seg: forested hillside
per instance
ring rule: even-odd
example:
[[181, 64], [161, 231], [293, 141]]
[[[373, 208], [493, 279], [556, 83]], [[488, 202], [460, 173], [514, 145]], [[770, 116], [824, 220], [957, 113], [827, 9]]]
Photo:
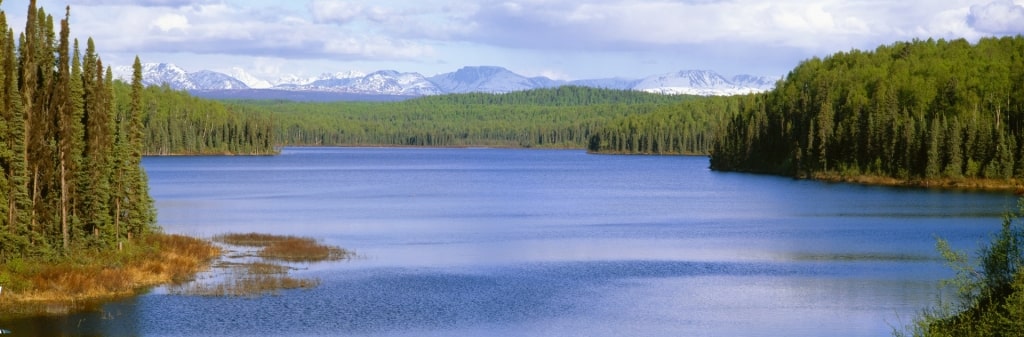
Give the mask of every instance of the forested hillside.
[[275, 126], [274, 137], [281, 145], [410, 146], [491, 146], [585, 148], [591, 134], [611, 120], [624, 116], [650, 112], [661, 106], [694, 99], [690, 96], [670, 96], [639, 92], [567, 86], [549, 89], [541, 89], [503, 94], [461, 94], [425, 97], [401, 102], [360, 102], [304, 103], [276, 101], [245, 101], [228, 104], [233, 108], [247, 107], [272, 111]]
[[710, 163], [713, 169], [762, 172], [792, 175], [833, 174], [847, 176], [863, 175], [926, 180], [977, 178], [1003, 179], [1024, 177], [1024, 37], [985, 38], [973, 45], [964, 40], [901, 42], [879, 47], [875, 50], [842, 52], [822, 59], [815, 58], [800, 63], [774, 91], [758, 96], [731, 120], [715, 143]]
[[659, 154], [708, 155], [711, 151], [716, 132], [720, 132], [732, 117], [754, 102], [754, 95], [723, 97], [704, 97], [659, 107], [650, 113], [629, 115], [611, 121], [592, 134], [588, 146], [589, 151], [597, 153], [640, 154]]
[[104, 66], [90, 38], [82, 56], [77, 39], [70, 42], [68, 22], [70, 8], [59, 22], [59, 35], [54, 32], [55, 20], [32, 1], [28, 10], [25, 33], [16, 40], [4, 14], [0, 14], [0, 161], [0, 263], [21, 257], [56, 257], [81, 248], [93, 250], [113, 249], [123, 242], [153, 230], [155, 219], [153, 203], [148, 193], [147, 178], [140, 164], [142, 152], [142, 114], [143, 104], [140, 63], [135, 60], [135, 72], [130, 89], [117, 94], [110, 69]]
[[[273, 123], [269, 113], [242, 106], [228, 106], [220, 102], [194, 97], [186, 92], [173, 90], [166, 86], [149, 86], [143, 92], [144, 105], [142, 119], [145, 130], [143, 136], [145, 146], [143, 154], [150, 155], [266, 155], [275, 153]], [[128, 85], [118, 85], [118, 97], [127, 97]], [[118, 107], [124, 107], [128, 102], [122, 99], [118, 101]]]

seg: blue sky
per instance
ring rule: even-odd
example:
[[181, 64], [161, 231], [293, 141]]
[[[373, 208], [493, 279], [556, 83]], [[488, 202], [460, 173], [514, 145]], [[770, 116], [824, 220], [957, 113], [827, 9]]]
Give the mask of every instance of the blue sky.
[[[873, 0], [771, 1], [731, 0], [408, 0], [386, 1], [289, 0], [283, 1], [253, 0], [37, 0], [49, 13], [62, 15], [64, 6], [71, 5], [72, 35], [81, 39], [92, 35], [106, 64], [125, 65], [137, 54], [146, 62], [171, 62], [191, 71], [206, 69], [227, 72], [236, 67], [269, 81], [285, 75], [313, 76], [324, 72], [394, 70], [428, 75], [449, 72], [468, 65], [496, 65], [529, 76], [542, 75], [562, 79], [617, 77], [633, 78], [688, 69], [710, 69], [726, 75], [747, 74], [781, 76], [804, 59], [852, 49], [872, 49], [881, 44], [916, 38], [965, 38], [975, 42], [979, 37], [1024, 34], [1024, 0], [927, 0], [889, 1]], [[28, 0], [6, 0], [1, 4], [15, 30], [22, 28]]]

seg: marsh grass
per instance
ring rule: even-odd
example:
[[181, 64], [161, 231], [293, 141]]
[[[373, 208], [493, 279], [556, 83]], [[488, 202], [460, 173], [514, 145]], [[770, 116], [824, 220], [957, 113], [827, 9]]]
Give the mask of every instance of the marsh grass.
[[199, 296], [259, 296], [269, 294], [278, 294], [280, 290], [291, 289], [310, 289], [319, 285], [320, 279], [298, 278], [290, 276], [289, 272], [297, 268], [271, 261], [286, 263], [310, 263], [345, 259], [353, 256], [352, 252], [339, 247], [320, 244], [312, 238], [254, 233], [230, 233], [213, 236], [212, 240], [225, 245], [242, 248], [238, 250], [231, 250], [214, 265], [215, 272], [207, 280], [200, 280], [169, 288], [170, 292], [175, 294]]
[[306, 237], [284, 236], [255, 233], [228, 233], [212, 237], [214, 241], [230, 245], [261, 248], [256, 254], [264, 259], [294, 262], [314, 262], [338, 260], [350, 257], [352, 253], [339, 247], [320, 244], [314, 239]]
[[320, 279], [293, 278], [286, 273], [293, 268], [286, 266], [261, 262], [253, 262], [251, 263], [227, 263], [214, 266], [218, 268], [227, 269], [227, 273], [214, 282], [192, 282], [170, 288], [170, 292], [174, 294], [198, 296], [256, 296], [268, 294], [277, 294], [280, 290], [291, 289], [310, 289], [319, 285]]
[[810, 178], [828, 182], [838, 182], [877, 186], [910, 187], [950, 190], [1008, 192], [1016, 192], [1021, 195], [1021, 186], [1024, 185], [1024, 181], [1016, 179], [959, 178], [912, 178], [904, 179], [882, 176], [859, 174], [846, 174], [839, 172], [831, 171], [814, 173]]
[[136, 242], [130, 242], [120, 251], [103, 251], [83, 249], [62, 259], [14, 260], [0, 267], [0, 276], [4, 281], [4, 289], [0, 299], [0, 312], [28, 314], [58, 314], [73, 311], [90, 302], [133, 295], [146, 288], [160, 284], [184, 282], [193, 278], [195, 274], [209, 267], [209, 262], [222, 253], [219, 248], [207, 241], [181, 235], [151, 234]]

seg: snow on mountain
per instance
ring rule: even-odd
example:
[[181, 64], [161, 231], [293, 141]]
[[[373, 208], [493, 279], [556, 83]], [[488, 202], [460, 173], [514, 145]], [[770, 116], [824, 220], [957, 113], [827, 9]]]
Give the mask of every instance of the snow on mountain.
[[392, 70], [382, 70], [368, 74], [364, 74], [357, 72], [348, 72], [329, 74], [324, 74], [309, 83], [299, 84], [277, 85], [278, 89], [317, 91], [358, 94], [416, 96], [442, 94], [439, 90], [423, 76], [417, 73], [402, 73]]
[[570, 81], [568, 84], [572, 85], [597, 88], [621, 90], [631, 90], [641, 81], [636, 79], [614, 78], [605, 78], [603, 79], [591, 79]]
[[352, 78], [347, 87], [350, 89], [345, 92], [367, 94], [413, 95], [434, 95], [442, 93], [434, 84], [430, 82], [422, 75], [418, 73], [402, 73], [392, 70], [382, 70], [357, 78]]
[[774, 82], [767, 77], [760, 77], [749, 75], [739, 75], [730, 80], [719, 74], [712, 71], [702, 70], [686, 70], [673, 73], [650, 76], [639, 81], [632, 89], [636, 90], [664, 94], [711, 95], [719, 96], [755, 93], [769, 90], [774, 86]]
[[[767, 91], [773, 88], [778, 77], [739, 75], [728, 78], [712, 71], [702, 70], [688, 70], [651, 76], [641, 79], [614, 78], [567, 81], [555, 80], [543, 76], [528, 78], [501, 67], [489, 66], [473, 66], [461, 68], [454, 72], [427, 77], [415, 72], [404, 73], [393, 70], [382, 70], [367, 74], [355, 71], [324, 73], [315, 77], [286, 76], [271, 82], [252, 76], [240, 68], [232, 68], [231, 75], [210, 71], [188, 72], [172, 64], [154, 63], [143, 65], [144, 85], [161, 85], [165, 83], [174, 89], [196, 91], [217, 91], [247, 89], [269, 89], [302, 92], [320, 92], [336, 94], [414, 96], [475, 92], [501, 93], [567, 85], [573, 85], [622, 90], [635, 90], [666, 94], [713, 95], [733, 95]], [[130, 80], [131, 67], [117, 67], [115, 71], [119, 79]]]
[[241, 81], [231, 76], [222, 73], [204, 70], [187, 74], [189, 81], [194, 85], [195, 89], [210, 90], [230, 90], [247, 89], [251, 88]]
[[[148, 86], [151, 85], [161, 85], [166, 84], [172, 88], [180, 90], [187, 90], [196, 89], [195, 84], [191, 82], [186, 71], [172, 64], [162, 63], [144, 63], [142, 66], [143, 84]], [[124, 79], [130, 81], [132, 72], [132, 67], [124, 67], [128, 70], [123, 71], [129, 75]]]
[[427, 79], [438, 87], [442, 92], [451, 93], [484, 92], [489, 93], [501, 93], [534, 89], [539, 87], [535, 81], [512, 72], [502, 67], [486, 66], [479, 66], [475, 67], [464, 67], [452, 73], [440, 74]]
[[[231, 90], [250, 89], [247, 85], [234, 77], [221, 73], [206, 70], [190, 73], [175, 65], [164, 63], [144, 63], [142, 66], [143, 84], [147, 86], [160, 86], [165, 84], [176, 90]], [[133, 69], [127, 66], [112, 69], [116, 78], [127, 82], [131, 80]]]
[[270, 82], [256, 77], [250, 74], [243, 69], [239, 67], [234, 67], [226, 74], [240, 81], [250, 88], [255, 89], [261, 89], [270, 88], [274, 86]]
[[769, 90], [774, 87], [777, 81], [781, 79], [781, 77], [760, 76], [748, 75], [738, 75], [731, 78], [731, 82], [736, 86]]

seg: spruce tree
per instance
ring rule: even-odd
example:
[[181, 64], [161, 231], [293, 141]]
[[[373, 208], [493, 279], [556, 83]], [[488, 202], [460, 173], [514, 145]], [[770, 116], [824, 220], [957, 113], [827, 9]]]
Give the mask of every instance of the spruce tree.
[[57, 131], [59, 178], [59, 202], [62, 251], [67, 252], [70, 247], [70, 207], [71, 179], [74, 175], [73, 170], [76, 155], [73, 150], [75, 140], [75, 130], [80, 122], [73, 120], [74, 114], [70, 93], [72, 79], [71, 79], [69, 47], [69, 31], [70, 7], [67, 7], [65, 19], [61, 20], [60, 38], [58, 47], [57, 74], [57, 79], [53, 97], [51, 99], [51, 105], [55, 108], [57, 115]]
[[81, 190], [82, 213], [88, 215], [88, 219], [83, 223], [85, 232], [91, 235], [93, 242], [97, 244], [101, 242], [103, 231], [112, 221], [109, 205], [110, 199], [110, 178], [111, 172], [110, 161], [113, 144], [113, 133], [110, 104], [107, 98], [102, 63], [97, 57], [93, 40], [89, 37], [83, 63], [84, 114], [86, 123], [86, 136], [84, 160], [89, 168], [86, 178], [80, 181]]
[[144, 104], [143, 99], [142, 68], [140, 59], [136, 56], [133, 66], [133, 75], [131, 84], [130, 103], [128, 110], [127, 127], [127, 138], [128, 158], [125, 169], [128, 188], [127, 200], [129, 203], [127, 208], [128, 224], [128, 239], [132, 239], [132, 235], [139, 235], [148, 232], [155, 223], [155, 211], [148, 187], [148, 178], [141, 164], [142, 154], [144, 150], [142, 117]]

